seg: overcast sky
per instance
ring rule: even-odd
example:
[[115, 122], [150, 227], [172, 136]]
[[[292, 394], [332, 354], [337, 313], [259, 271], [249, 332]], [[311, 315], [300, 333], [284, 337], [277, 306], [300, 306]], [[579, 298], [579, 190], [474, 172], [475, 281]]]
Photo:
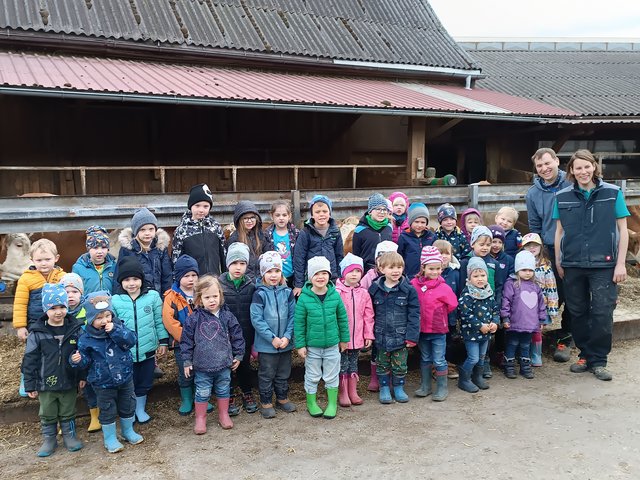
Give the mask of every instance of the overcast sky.
[[443, 24], [450, 34], [455, 37], [585, 37], [629, 38], [640, 39], [640, 2], [636, 0], [527, 0], [523, 1], [513, 0], [430, 0], [430, 3]]

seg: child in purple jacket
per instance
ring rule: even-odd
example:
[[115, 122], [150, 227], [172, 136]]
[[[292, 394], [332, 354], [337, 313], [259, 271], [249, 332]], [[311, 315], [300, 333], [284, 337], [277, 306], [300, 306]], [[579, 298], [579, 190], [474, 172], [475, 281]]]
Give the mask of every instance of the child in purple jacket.
[[518, 348], [520, 349], [520, 374], [528, 379], [534, 378], [530, 355], [530, 346], [533, 333], [539, 331], [541, 322], [545, 322], [547, 317], [545, 301], [541, 290], [535, 280], [536, 259], [530, 251], [521, 251], [515, 257], [515, 276], [508, 279], [504, 287], [500, 314], [503, 320], [503, 327], [505, 331], [505, 357], [504, 372], [506, 377], [512, 379], [516, 378], [515, 367], [515, 355]]

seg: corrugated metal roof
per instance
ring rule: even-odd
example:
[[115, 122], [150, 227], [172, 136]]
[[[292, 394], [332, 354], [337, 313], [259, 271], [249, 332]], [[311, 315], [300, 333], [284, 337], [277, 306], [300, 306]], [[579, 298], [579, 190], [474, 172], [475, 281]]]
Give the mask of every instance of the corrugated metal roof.
[[200, 66], [90, 57], [46, 55], [31, 53], [0, 52], [0, 86], [30, 89], [53, 89], [62, 91], [106, 93], [194, 98], [266, 103], [279, 105], [292, 104], [378, 109], [381, 113], [386, 109], [449, 112], [467, 112], [473, 114], [527, 115], [536, 116], [573, 116], [573, 112], [530, 100], [481, 89], [467, 90], [461, 87], [412, 82], [394, 82], [385, 80], [316, 75], [310, 75], [205, 66]]
[[38, 0], [3, 0], [0, 5], [0, 28], [19, 29], [71, 35], [101, 37], [126, 40], [158, 42], [177, 45], [192, 44], [211, 47], [350, 60], [446, 67], [468, 70], [475, 68], [472, 58], [454, 42], [440, 23], [426, 0], [168, 0]]
[[640, 51], [567, 51], [563, 50], [531, 51], [496, 50], [490, 51], [478, 50], [471, 52], [481, 66], [487, 78], [478, 81], [477, 85], [483, 88], [537, 100], [553, 105], [579, 112], [583, 115], [640, 115]]

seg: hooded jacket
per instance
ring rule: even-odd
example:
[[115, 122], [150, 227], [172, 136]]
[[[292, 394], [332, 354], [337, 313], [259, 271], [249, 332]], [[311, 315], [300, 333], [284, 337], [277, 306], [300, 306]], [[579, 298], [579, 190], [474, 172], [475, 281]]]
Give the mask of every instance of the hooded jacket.
[[[285, 285], [278, 285], [274, 287], [265, 285], [259, 280], [255, 290], [250, 308], [251, 322], [255, 330], [254, 345], [255, 350], [260, 353], [279, 353], [289, 351], [293, 348], [294, 319], [296, 303], [292, 290]], [[283, 349], [275, 349], [271, 342], [276, 337], [289, 339], [289, 345]]]
[[[119, 253], [119, 258], [130, 256], [136, 256], [142, 266], [146, 282], [150, 284], [152, 289], [162, 294], [164, 292], [171, 288], [173, 272], [173, 267], [168, 252], [170, 237], [163, 229], [157, 229], [155, 238], [151, 242], [150, 247], [148, 251], [144, 251], [137, 239], [133, 237], [131, 228], [124, 228], [118, 237], [121, 247]], [[123, 293], [122, 287], [116, 283], [116, 293]], [[117, 278], [117, 268], [114, 276]]]
[[365, 213], [360, 219], [354, 231], [352, 246], [353, 254], [362, 258], [364, 265], [364, 273], [375, 267], [375, 250], [378, 244], [384, 241], [392, 241], [392, 227], [390, 222], [380, 230], [376, 230], [368, 224], [366, 217], [369, 214]]
[[179, 282], [174, 282], [171, 289], [165, 292], [162, 313], [162, 318], [163, 324], [170, 336], [170, 346], [175, 348], [176, 345], [179, 344], [184, 323], [193, 310], [183, 291], [180, 289]]
[[305, 224], [298, 237], [294, 254], [294, 273], [295, 277], [294, 286], [298, 288], [302, 288], [306, 282], [307, 262], [310, 258], [317, 256], [324, 256], [329, 260], [331, 267], [331, 279], [334, 280], [340, 276], [339, 265], [343, 258], [343, 243], [340, 231], [334, 219], [329, 218], [327, 234], [323, 237], [316, 228], [313, 219], [309, 219]]
[[365, 344], [365, 340], [375, 340], [374, 331], [374, 313], [370, 295], [366, 289], [360, 286], [354, 287], [347, 286], [342, 279], [337, 279], [336, 288], [343, 302], [348, 316], [350, 337], [349, 346], [349, 350], [358, 350], [364, 348]]
[[76, 365], [71, 362], [71, 365], [80, 368], [88, 368], [88, 381], [94, 389], [101, 389], [114, 388], [127, 383], [133, 378], [133, 360], [130, 350], [136, 343], [136, 335], [124, 325], [117, 317], [112, 317], [114, 328], [108, 333], [103, 329], [97, 329], [91, 325], [86, 326], [84, 335], [82, 335], [78, 343], [78, 349], [82, 357], [80, 363]]
[[219, 224], [209, 215], [201, 220], [194, 220], [190, 210], [183, 214], [181, 222], [174, 232], [172, 243], [172, 260], [174, 264], [181, 255], [186, 254], [191, 256], [197, 261], [200, 275], [209, 274], [218, 275], [226, 270], [225, 259], [226, 255], [224, 234]]
[[428, 229], [419, 237], [410, 229], [400, 234], [398, 242], [398, 253], [403, 257], [405, 264], [405, 275], [409, 280], [416, 276], [421, 271], [420, 258], [423, 247], [433, 245], [436, 239], [435, 233]]
[[552, 217], [556, 192], [573, 184], [566, 179], [566, 172], [559, 170], [557, 180], [551, 185], [547, 185], [538, 175], [534, 176], [533, 184], [528, 190], [525, 196], [528, 216], [529, 229], [531, 233], [539, 233], [545, 246], [553, 248], [555, 239], [556, 221]]
[[294, 325], [295, 345], [297, 349], [305, 347], [327, 348], [337, 345], [341, 342], [350, 342], [348, 316], [341, 298], [333, 284], [329, 282], [327, 292], [323, 302], [313, 291], [311, 282], [307, 282], [303, 288], [295, 308], [295, 320]]
[[460, 227], [459, 227], [461, 231], [464, 235], [470, 246], [471, 244], [471, 232], [468, 232], [466, 228], [466, 217], [471, 214], [475, 214], [475, 215], [479, 216], [481, 223], [482, 221], [482, 216], [478, 210], [474, 208], [468, 208], [460, 215]]
[[[256, 208], [254, 202], [243, 200], [238, 202], [234, 210], [233, 222], [236, 229], [229, 237], [226, 242], [226, 249], [234, 242], [240, 242], [238, 230], [241, 217], [249, 212], [255, 214], [257, 220], [255, 225], [247, 235], [247, 244], [249, 248], [249, 261], [247, 265], [247, 274], [255, 279], [259, 277], [259, 256], [270, 250], [268, 242], [263, 231], [262, 219]], [[260, 239], [260, 247], [258, 250], [257, 239]]]
[[105, 290], [113, 294], [114, 287], [117, 285], [115, 273], [116, 265], [116, 260], [114, 256], [108, 253], [105, 258], [104, 265], [100, 273], [91, 261], [89, 253], [85, 253], [78, 258], [72, 268], [72, 272], [78, 274], [81, 278], [83, 282], [84, 292], [85, 295], [91, 293]]
[[517, 280], [510, 276], [504, 287], [502, 303], [500, 314], [504, 322], [508, 322], [510, 325], [508, 331], [521, 332], [538, 332], [540, 329], [540, 324], [546, 321], [547, 315], [545, 303], [542, 292], [540, 288], [535, 281], [531, 280], [526, 281], [522, 280]]
[[61, 268], [56, 266], [45, 278], [32, 264], [19, 278], [16, 287], [14, 299], [12, 324], [15, 329], [22, 328], [30, 329], [32, 325], [44, 315], [41, 292], [45, 283], [59, 283], [65, 273]]
[[422, 276], [419, 276], [410, 281], [417, 293], [420, 305], [420, 333], [446, 334], [449, 330], [449, 314], [456, 310], [458, 303], [457, 296], [451, 288], [440, 275], [437, 279], [428, 279]]
[[54, 337], [51, 328], [46, 325], [47, 315], [43, 316], [31, 326], [30, 334], [27, 338], [21, 371], [24, 376], [24, 387], [27, 392], [42, 391], [62, 391], [76, 389], [79, 381], [84, 377], [83, 372], [72, 369], [68, 362], [68, 357], [78, 349], [78, 339], [81, 334], [81, 323], [68, 314], [64, 317], [64, 335], [62, 339]]

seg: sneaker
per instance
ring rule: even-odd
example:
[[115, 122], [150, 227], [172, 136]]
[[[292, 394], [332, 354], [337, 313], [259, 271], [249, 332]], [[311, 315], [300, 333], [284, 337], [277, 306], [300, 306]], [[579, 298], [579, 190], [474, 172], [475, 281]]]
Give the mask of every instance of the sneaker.
[[457, 379], [459, 378], [459, 374], [456, 365], [449, 363], [448, 366], [448, 372], [447, 377], [450, 379]]
[[588, 371], [588, 367], [587, 364], [586, 359], [582, 358], [579, 358], [576, 363], [572, 364], [570, 367], [570, 371], [573, 373], [583, 373]]
[[274, 408], [273, 404], [265, 404], [261, 406], [260, 412], [263, 418], [266, 419], [271, 419], [276, 417], [276, 412]]
[[245, 393], [247, 394], [243, 394], [242, 403], [243, 403], [243, 407], [247, 413], [254, 413], [258, 410], [258, 406], [252, 394], [253, 393]]
[[597, 366], [592, 369], [592, 371], [595, 377], [600, 380], [605, 381], [611, 381], [612, 379], [612, 374], [603, 366]]
[[558, 343], [552, 359], [556, 362], [564, 363], [569, 361], [571, 353], [570, 351], [570, 347], [562, 343]]
[[230, 398], [228, 409], [228, 415], [231, 416], [238, 416], [240, 413], [240, 407], [236, 405], [235, 406], [234, 398], [232, 395]]

